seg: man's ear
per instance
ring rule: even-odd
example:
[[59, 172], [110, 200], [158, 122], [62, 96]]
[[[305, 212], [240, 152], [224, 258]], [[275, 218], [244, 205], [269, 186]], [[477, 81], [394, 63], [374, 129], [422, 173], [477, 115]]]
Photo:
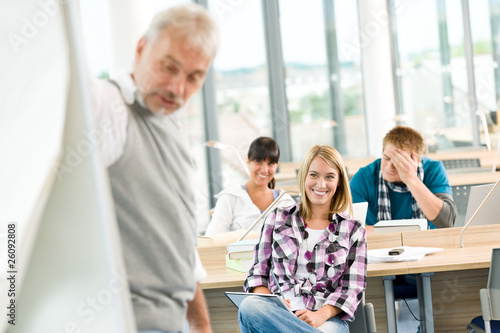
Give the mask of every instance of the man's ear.
[[412, 156], [412, 159], [418, 163], [420, 163], [422, 158], [421, 157], [420, 155], [414, 152], [413, 151], [411, 158]]
[[142, 36], [138, 42], [137, 44], [136, 51], [135, 59], [136, 63], [138, 63], [145, 50], [147, 43], [146, 37], [144, 36]]

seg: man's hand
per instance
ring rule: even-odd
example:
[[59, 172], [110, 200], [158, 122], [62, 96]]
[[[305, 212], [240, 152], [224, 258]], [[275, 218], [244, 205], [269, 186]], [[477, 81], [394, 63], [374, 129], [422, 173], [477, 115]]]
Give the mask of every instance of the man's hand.
[[367, 234], [375, 234], [374, 227], [370, 225], [365, 225], [365, 227]]
[[408, 185], [410, 183], [418, 180], [417, 174], [417, 170], [419, 162], [415, 153], [412, 153], [411, 156], [406, 152], [400, 149], [396, 149], [394, 153], [391, 157], [391, 161], [398, 172], [400, 178], [402, 182]]
[[391, 157], [391, 162], [397, 170], [401, 181], [406, 185], [417, 202], [420, 208], [428, 220], [433, 221], [438, 215], [443, 205], [443, 201], [431, 192], [421, 180], [417, 176], [417, 170], [419, 162], [415, 153], [411, 153], [411, 157], [407, 152], [397, 148]]
[[198, 282], [197, 287], [194, 299], [188, 303], [188, 308], [187, 317], [190, 327], [190, 332], [203, 333], [212, 333], [209, 316], [208, 310], [203, 292]]

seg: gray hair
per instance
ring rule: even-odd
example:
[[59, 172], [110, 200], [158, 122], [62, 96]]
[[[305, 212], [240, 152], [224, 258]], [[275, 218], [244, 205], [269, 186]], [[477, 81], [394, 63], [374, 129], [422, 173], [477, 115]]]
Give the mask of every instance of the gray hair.
[[148, 28], [145, 34], [146, 40], [150, 41], [154, 41], [160, 32], [172, 26], [175, 38], [181, 38], [185, 41], [185, 45], [187, 49], [200, 51], [204, 56], [214, 57], [218, 49], [219, 41], [218, 27], [208, 10], [204, 7], [194, 3], [174, 6], [155, 15]]

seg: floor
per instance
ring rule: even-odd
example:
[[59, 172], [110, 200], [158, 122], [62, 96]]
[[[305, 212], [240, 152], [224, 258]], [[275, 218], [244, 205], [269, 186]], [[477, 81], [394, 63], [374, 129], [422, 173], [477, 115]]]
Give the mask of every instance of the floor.
[[[418, 331], [419, 323], [412, 315], [406, 305], [403, 301], [398, 301], [400, 307], [397, 325], [398, 333], [414, 333]], [[418, 318], [420, 317], [419, 311], [418, 300], [416, 299], [407, 300], [408, 305], [414, 315]]]

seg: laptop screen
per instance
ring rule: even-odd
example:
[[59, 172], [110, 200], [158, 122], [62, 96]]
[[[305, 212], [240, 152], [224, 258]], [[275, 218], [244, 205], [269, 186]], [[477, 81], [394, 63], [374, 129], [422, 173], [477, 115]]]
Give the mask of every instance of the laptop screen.
[[[500, 186], [496, 188], [496, 189], [471, 223], [471, 225], [477, 225], [500, 224]], [[467, 223], [493, 187], [495, 184], [487, 184], [485, 185], [472, 186], [470, 190], [469, 198], [466, 215], [465, 223]]]

